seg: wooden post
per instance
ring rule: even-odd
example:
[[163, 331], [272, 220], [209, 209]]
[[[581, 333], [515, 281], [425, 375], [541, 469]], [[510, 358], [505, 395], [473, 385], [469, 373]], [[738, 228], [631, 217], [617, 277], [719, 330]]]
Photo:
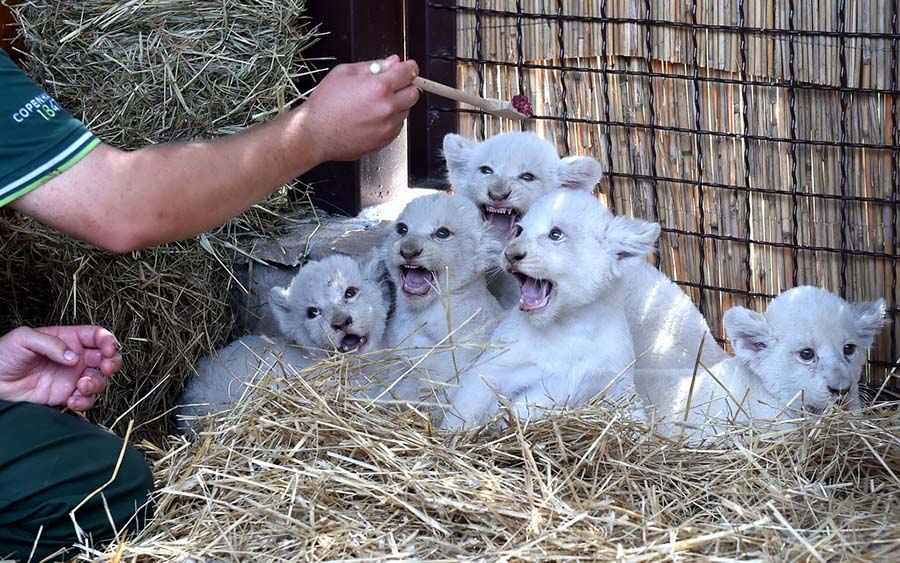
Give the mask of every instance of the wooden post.
[[[407, 34], [408, 56], [416, 60], [419, 66], [421, 76], [452, 86], [457, 85], [456, 62], [449, 59], [456, 55], [457, 11], [436, 8], [421, 0], [406, 0]], [[412, 109], [409, 119], [409, 171], [410, 183], [418, 187], [430, 187], [443, 188], [447, 187], [443, 160], [440, 155], [444, 135], [458, 130], [458, 114], [446, 110], [456, 109], [454, 103], [432, 94], [423, 93], [417, 105]], [[442, 5], [452, 5], [456, 2], [444, 1]]]
[[[321, 23], [322, 31], [329, 33], [303, 54], [307, 59], [334, 59], [321, 61], [317, 65], [330, 68], [341, 63], [383, 58], [393, 53], [404, 55], [403, 3], [398, 1], [386, 2], [373, 2], [369, 0], [329, 0], [306, 3], [308, 15], [312, 22]], [[355, 216], [363, 207], [389, 200], [396, 192], [408, 187], [406, 130], [387, 147], [356, 162], [324, 163], [303, 176], [301, 180], [313, 186], [315, 203], [326, 210]]]
[[24, 47], [21, 41], [14, 41], [17, 34], [16, 23], [10, 5], [19, 3], [19, 0], [4, 3], [0, 3], [0, 48], [6, 51], [14, 61], [20, 62], [21, 58], [21, 52]]

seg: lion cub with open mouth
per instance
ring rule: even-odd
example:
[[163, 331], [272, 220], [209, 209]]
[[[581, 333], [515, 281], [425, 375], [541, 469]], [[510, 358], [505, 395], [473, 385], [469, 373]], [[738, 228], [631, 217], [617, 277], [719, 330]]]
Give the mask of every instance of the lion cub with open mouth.
[[201, 360], [195, 368], [196, 373], [188, 382], [176, 404], [180, 404], [178, 423], [181, 430], [188, 430], [192, 418], [227, 409], [239, 403], [251, 390], [252, 385], [271, 372], [280, 381], [290, 381], [297, 373], [315, 362], [336, 353], [365, 357], [382, 348], [389, 309], [390, 294], [382, 280], [379, 260], [373, 257], [361, 262], [345, 255], [333, 255], [318, 261], [308, 262], [297, 274], [288, 288], [273, 287], [269, 295], [269, 305], [277, 321], [281, 333], [278, 338], [270, 339], [255, 335], [246, 335]]
[[506, 267], [520, 282], [520, 306], [501, 322], [492, 336], [492, 341], [509, 346], [507, 350], [464, 376], [452, 400], [452, 409], [442, 422], [445, 428], [457, 428], [484, 423], [497, 413], [499, 400], [508, 401], [521, 418], [541, 416], [542, 407], [580, 404], [605, 390], [607, 398], [629, 398], [635, 393], [631, 366], [635, 356], [623, 305], [623, 264], [633, 260], [643, 260], [653, 249], [660, 232], [658, 224], [614, 216], [592, 195], [583, 191], [559, 190], [538, 200], [518, 224], [513, 240], [507, 245], [504, 255]]
[[[482, 212], [484, 221], [492, 227], [491, 234], [504, 243], [515, 231], [515, 223], [528, 212], [535, 201], [558, 188], [591, 191], [601, 177], [601, 166], [594, 158], [585, 156], [560, 158], [553, 144], [533, 133], [517, 132], [496, 135], [480, 143], [452, 134], [445, 135], [443, 147], [451, 182], [456, 191], [474, 201]], [[668, 277], [650, 264], [640, 261], [631, 261], [626, 275], [629, 279], [624, 298], [626, 314], [638, 359], [636, 365], [637, 371], [678, 368], [692, 368], [699, 348], [703, 341], [702, 359], [710, 366], [727, 356], [711, 336], [705, 319], [686, 293]], [[489, 286], [505, 308], [515, 307], [519, 291], [514, 279], [502, 273]]]
[[397, 348], [409, 363], [382, 382], [387, 389], [380, 395], [406, 401], [419, 400], [424, 392], [442, 394], [447, 383], [470, 365], [481, 353], [481, 348], [498, 322], [502, 309], [487, 288], [486, 272], [495, 267], [497, 251], [489, 248], [495, 244], [487, 234], [476, 206], [464, 197], [439, 193], [419, 198], [410, 202], [390, 229], [385, 248], [385, 260], [396, 288], [396, 310], [388, 325], [387, 338], [389, 348]]
[[370, 256], [360, 262], [345, 255], [332, 255], [322, 260], [310, 263], [303, 267], [288, 288], [275, 287], [270, 291], [269, 304], [284, 336], [297, 343], [312, 357], [322, 358], [335, 352], [365, 354], [382, 348], [389, 308], [390, 294], [382, 279], [380, 258]]
[[476, 203], [493, 235], [505, 241], [513, 236], [516, 224], [536, 200], [559, 187], [591, 191], [602, 176], [600, 164], [593, 157], [575, 156], [560, 158], [554, 144], [532, 132], [509, 132], [496, 135], [480, 143], [455, 134], [446, 135], [443, 142], [443, 151], [447, 164], [450, 181], [456, 191]]

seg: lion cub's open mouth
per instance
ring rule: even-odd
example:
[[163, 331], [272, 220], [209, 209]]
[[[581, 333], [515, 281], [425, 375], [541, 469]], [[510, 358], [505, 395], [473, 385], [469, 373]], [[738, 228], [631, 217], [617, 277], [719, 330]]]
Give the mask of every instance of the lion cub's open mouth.
[[425, 295], [430, 291], [434, 284], [434, 273], [423, 267], [400, 265], [401, 276], [403, 281], [402, 286], [403, 291], [408, 294], [418, 296]]
[[363, 347], [368, 341], [368, 335], [358, 335], [347, 333], [342, 339], [339, 346], [339, 350], [341, 353], [345, 353], [357, 350]]
[[497, 207], [489, 205], [485, 205], [481, 207], [484, 220], [502, 233], [509, 239], [514, 232], [515, 225], [521, 216], [519, 212], [513, 208]]
[[550, 281], [533, 278], [517, 272], [513, 272], [513, 274], [519, 282], [521, 287], [521, 294], [519, 306], [520, 310], [527, 312], [532, 312], [540, 310], [548, 306], [554, 293], [555, 285]]

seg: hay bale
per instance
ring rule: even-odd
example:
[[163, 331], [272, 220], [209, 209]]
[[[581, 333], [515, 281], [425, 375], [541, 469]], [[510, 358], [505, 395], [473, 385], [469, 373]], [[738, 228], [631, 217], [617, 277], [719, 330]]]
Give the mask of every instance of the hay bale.
[[[107, 2], [92, 0], [85, 2], [27, 2], [15, 8], [28, 49], [27, 70], [44, 87], [106, 142], [125, 149], [152, 143], [226, 134], [278, 112], [303, 95], [293, 80], [310, 72], [300, 54], [315, 38], [315, 31], [303, 14], [303, 0], [224, 0], [189, 2], [162, 0]], [[96, 323], [112, 329], [123, 343], [125, 366], [89, 417], [107, 427], [133, 417], [137, 422], [136, 436], [160, 441], [169, 430], [167, 413], [199, 356], [223, 344], [233, 332], [233, 313], [228, 301], [229, 290], [237, 285], [230, 268], [234, 253], [249, 247], [249, 239], [274, 233], [282, 215], [308, 213], [308, 204], [288, 206], [283, 193], [205, 237], [118, 257], [99, 252], [24, 218], [1, 216], [0, 331], [23, 324]]]
[[[106, 554], [118, 553], [123, 561], [233, 561], [247, 559], [271, 561], [458, 561], [767, 561], [884, 560], [900, 548], [900, 443], [900, 414], [895, 410], [870, 411], [860, 415], [837, 411], [806, 421], [796, 432], [760, 425], [750, 430], [735, 427], [720, 442], [699, 448], [656, 437], [624, 411], [591, 406], [507, 431], [454, 435], [433, 432], [420, 415], [357, 399], [333, 377], [345, 367], [328, 360], [299, 374], [319, 377], [306, 383], [300, 376], [284, 391], [260, 391], [259, 398], [211, 419], [215, 427], [195, 442], [155, 452], [155, 468], [163, 488], [158, 494], [159, 515], [142, 534], [109, 547]], [[268, 377], [278, 378], [284, 368], [277, 366]]]
[[90, 126], [103, 140], [120, 148], [137, 148], [146, 144], [229, 134], [284, 109], [291, 103], [304, 97], [294, 80], [311, 72], [301, 54], [314, 40], [318, 32], [304, 15], [304, 0], [157, 0], [109, 2], [91, 0], [84, 2], [28, 2], [15, 9], [28, 50], [27, 69], [63, 106]]
[[113, 330], [122, 344], [124, 365], [88, 417], [121, 433], [131, 417], [138, 423], [136, 436], [160, 441], [170, 429], [167, 414], [199, 356], [223, 345], [232, 335], [235, 314], [227, 296], [235, 283], [229, 268], [236, 248], [246, 247], [255, 234], [240, 229], [239, 224], [211, 233], [200, 239], [171, 244], [125, 256], [110, 255], [73, 240], [31, 220], [13, 216], [0, 216], [0, 254], [3, 258], [0, 273], [0, 333], [21, 325], [38, 326], [61, 324], [98, 324]]

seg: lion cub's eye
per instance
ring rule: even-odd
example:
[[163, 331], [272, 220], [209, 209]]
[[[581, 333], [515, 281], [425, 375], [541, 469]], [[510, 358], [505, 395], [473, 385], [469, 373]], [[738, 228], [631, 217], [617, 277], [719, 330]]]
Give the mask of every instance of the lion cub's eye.
[[524, 173], [518, 177], [520, 179], [526, 182], [531, 182], [535, 180], [535, 176], [533, 174], [529, 173]]
[[551, 240], [555, 241], [559, 241], [563, 239], [564, 235], [562, 231], [558, 227], [553, 227], [549, 232], [548, 236]]
[[350, 287], [345, 291], [344, 298], [347, 299], [351, 299], [357, 295], [358, 293], [358, 288], [354, 287]]
[[401, 235], [405, 235], [408, 231], [408, 228], [406, 224], [402, 223], [397, 223], [395, 227], [396, 232]]
[[434, 232], [434, 236], [439, 239], [447, 239], [450, 235], [451, 234], [449, 230], [445, 227], [440, 227]]
[[799, 351], [798, 355], [800, 359], [807, 362], [813, 360], [816, 356], [814, 348], [806, 348]]
[[517, 224], [514, 225], [513, 238], [517, 238], [523, 233], [523, 229], [521, 225]]
[[493, 169], [487, 166], [480, 166], [479, 169], [480, 173], [487, 175], [493, 174]]
[[848, 358], [853, 355], [856, 351], [857, 347], [855, 344], [846, 344], [843, 348], [843, 354]]
[[309, 319], [313, 319], [319, 316], [321, 313], [319, 309], [315, 307], [309, 307], [306, 312]]

